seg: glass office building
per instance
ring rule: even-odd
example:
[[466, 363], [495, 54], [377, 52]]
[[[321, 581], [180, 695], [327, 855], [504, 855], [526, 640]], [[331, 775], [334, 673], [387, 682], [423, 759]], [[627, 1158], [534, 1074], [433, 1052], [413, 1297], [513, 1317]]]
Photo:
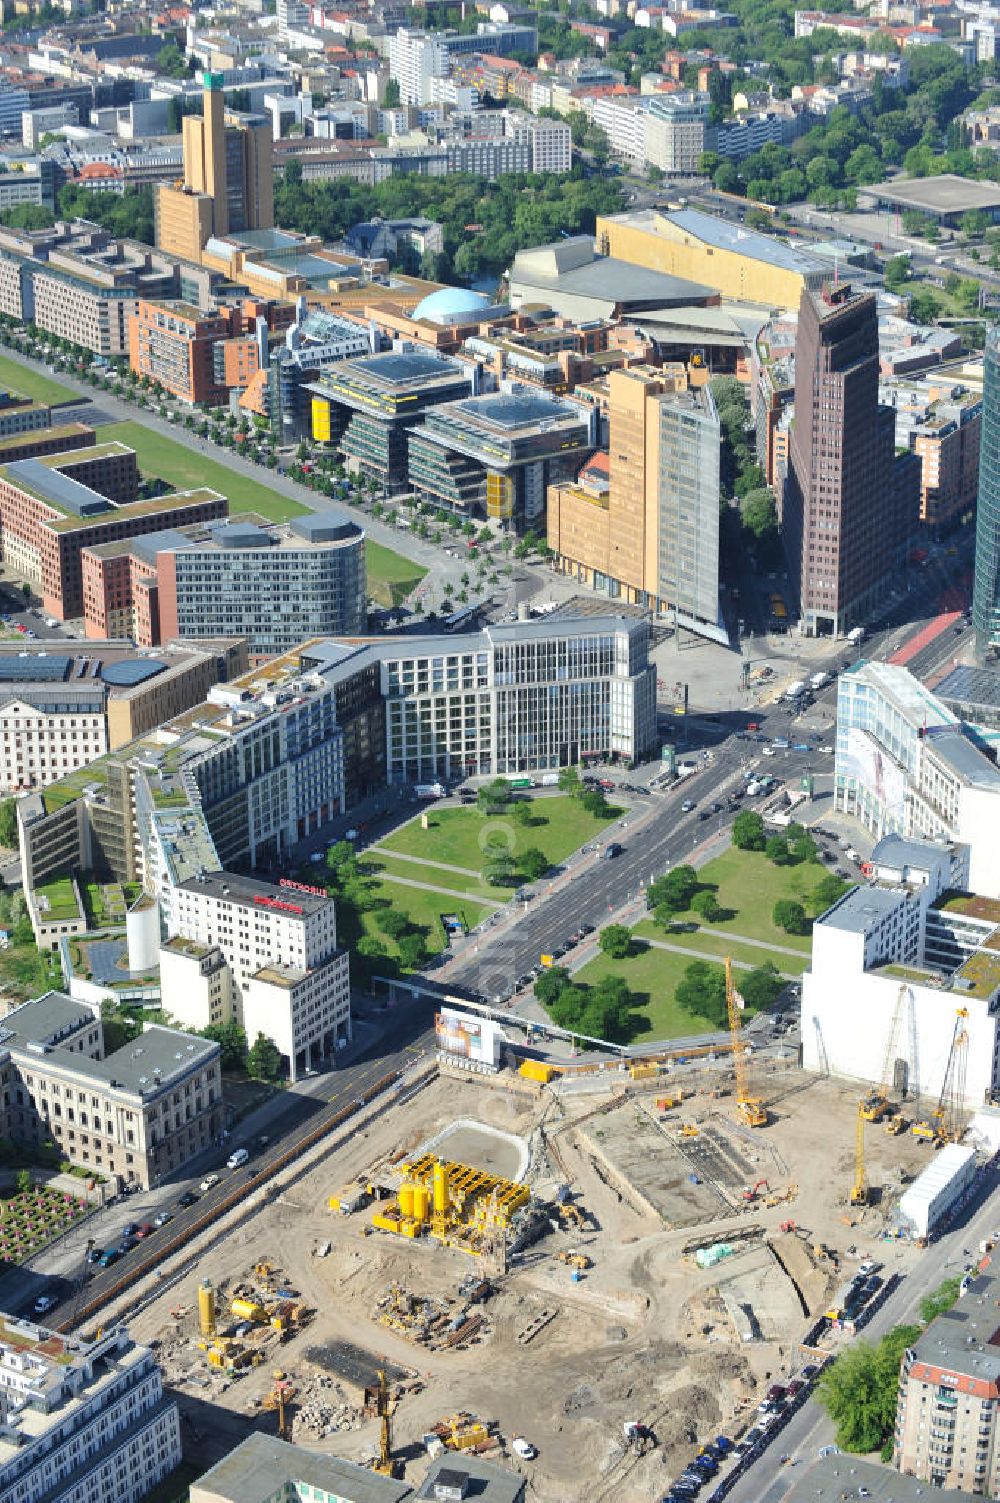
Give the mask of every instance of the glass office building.
[[979, 485], [977, 509], [973, 617], [980, 656], [1000, 650], [1000, 328], [995, 324], [989, 332], [986, 343]]

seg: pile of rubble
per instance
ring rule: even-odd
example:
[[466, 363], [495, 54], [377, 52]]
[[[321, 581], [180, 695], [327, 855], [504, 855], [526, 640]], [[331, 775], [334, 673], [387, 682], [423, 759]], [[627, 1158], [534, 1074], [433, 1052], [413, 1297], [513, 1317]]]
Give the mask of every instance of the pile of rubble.
[[462, 1285], [462, 1299], [447, 1297], [440, 1299], [416, 1294], [395, 1282], [389, 1285], [375, 1303], [374, 1314], [376, 1321], [410, 1340], [434, 1350], [460, 1347], [490, 1337], [491, 1328], [488, 1318], [473, 1306], [487, 1298], [492, 1289], [487, 1281], [478, 1280], [470, 1287], [468, 1281]]
[[294, 1413], [294, 1425], [297, 1438], [304, 1429], [313, 1437], [320, 1439], [332, 1436], [338, 1432], [358, 1429], [364, 1422], [363, 1411], [350, 1403], [341, 1385], [327, 1375], [317, 1374], [304, 1380], [300, 1385]]

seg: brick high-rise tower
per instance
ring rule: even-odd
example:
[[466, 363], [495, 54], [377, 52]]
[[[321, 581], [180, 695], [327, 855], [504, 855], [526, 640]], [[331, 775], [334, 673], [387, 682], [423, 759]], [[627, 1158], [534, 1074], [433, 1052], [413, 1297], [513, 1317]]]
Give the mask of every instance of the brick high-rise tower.
[[916, 518], [917, 499], [912, 468], [894, 464], [894, 415], [878, 403], [878, 327], [875, 294], [853, 295], [849, 285], [802, 293], [795, 356], [795, 419], [789, 445], [789, 472], [783, 488], [781, 518], [791, 577], [798, 585], [802, 627], [807, 635], [840, 635], [865, 617], [889, 584], [890, 575]]

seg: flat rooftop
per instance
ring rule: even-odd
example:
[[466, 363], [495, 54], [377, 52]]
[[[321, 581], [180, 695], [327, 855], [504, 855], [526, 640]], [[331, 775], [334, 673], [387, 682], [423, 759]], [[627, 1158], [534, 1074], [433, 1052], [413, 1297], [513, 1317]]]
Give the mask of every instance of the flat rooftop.
[[978, 708], [994, 711], [1000, 710], [1000, 670], [959, 664], [935, 685], [935, 692], [940, 699], [968, 705], [973, 711]]
[[815, 1459], [795, 1469], [796, 1482], [784, 1496], [783, 1503], [857, 1503], [861, 1499], [871, 1503], [929, 1503], [930, 1498], [939, 1497], [943, 1503], [974, 1503], [974, 1495], [957, 1490], [934, 1490], [929, 1483], [853, 1454], [841, 1454]]
[[1000, 770], [969, 738], [960, 724], [928, 729], [925, 739], [925, 749], [940, 759], [960, 778], [968, 784], [985, 788], [994, 788], [1000, 785]]
[[942, 174], [920, 179], [898, 179], [864, 187], [860, 192], [865, 196], [931, 213], [947, 214], [986, 209], [1000, 208], [1000, 185], [987, 182], [971, 180], [956, 174]]
[[945, 892], [932, 906], [942, 911], [955, 913], [1000, 926], [1000, 899], [995, 899], [975, 894], [952, 892]]
[[988, 1274], [982, 1274], [972, 1281], [968, 1293], [950, 1310], [936, 1317], [915, 1343], [916, 1362], [932, 1368], [942, 1368], [952, 1373], [997, 1383], [1000, 1378], [1000, 1290], [997, 1279]]
[[826, 270], [826, 263], [772, 236], [763, 234], [695, 209], [668, 211], [653, 208], [606, 217], [612, 222], [621, 222], [652, 234], [663, 233], [663, 223], [667, 222], [684, 234], [708, 246], [737, 254], [810, 277], [822, 276]]
[[822, 916], [824, 925], [853, 933], [863, 934], [881, 919], [894, 912], [909, 893], [909, 888], [896, 886], [865, 885], [852, 888], [829, 910]]
[[225, 1499], [229, 1503], [271, 1503], [272, 1499], [293, 1496], [332, 1497], [347, 1503], [400, 1503], [412, 1493], [407, 1483], [383, 1477], [367, 1468], [333, 1456], [316, 1454], [272, 1436], [257, 1433], [251, 1435], [198, 1480], [198, 1489], [214, 1498]]
[[904, 715], [911, 724], [926, 727], [958, 725], [957, 717], [904, 666], [872, 660], [862, 659], [842, 671], [839, 682], [841, 694], [850, 688], [855, 677], [874, 684]]
[[322, 910], [331, 900], [324, 894], [319, 896], [261, 881], [226, 871], [214, 871], [191, 879], [180, 884], [181, 890], [227, 900], [233, 904], [253, 910], [275, 908], [284, 915], [305, 919]]

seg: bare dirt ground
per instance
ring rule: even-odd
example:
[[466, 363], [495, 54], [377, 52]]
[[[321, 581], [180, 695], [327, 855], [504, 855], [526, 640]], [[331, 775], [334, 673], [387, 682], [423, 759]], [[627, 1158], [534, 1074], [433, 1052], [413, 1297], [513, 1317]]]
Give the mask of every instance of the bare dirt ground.
[[[744, 1428], [766, 1382], [800, 1365], [796, 1342], [852, 1260], [874, 1250], [894, 1268], [913, 1255], [897, 1244], [876, 1246], [899, 1185], [927, 1163], [928, 1150], [906, 1134], [896, 1139], [874, 1124], [867, 1135], [869, 1179], [882, 1203], [858, 1215], [846, 1205], [853, 1174], [857, 1092], [794, 1072], [768, 1077], [773, 1123], [754, 1135], [733, 1122], [733, 1103], [721, 1074], [691, 1077], [702, 1089], [668, 1113], [657, 1111], [655, 1088], [612, 1100], [607, 1082], [578, 1093], [523, 1092], [504, 1080], [437, 1078], [416, 1097], [367, 1127], [264, 1208], [246, 1228], [217, 1242], [186, 1277], [130, 1322], [136, 1339], [156, 1342], [166, 1379], [181, 1401], [188, 1454], [210, 1463], [253, 1425], [275, 1432], [276, 1414], [261, 1406], [281, 1370], [298, 1389], [292, 1409], [295, 1442], [361, 1461], [377, 1450], [378, 1421], [361, 1413], [363, 1379], [381, 1360], [391, 1364], [402, 1391], [394, 1418], [394, 1444], [408, 1458], [407, 1479], [418, 1483], [427, 1463], [420, 1439], [436, 1421], [465, 1410], [492, 1424], [502, 1440], [487, 1456], [529, 1475], [529, 1498], [548, 1503], [587, 1499], [647, 1500], [680, 1470], [696, 1442]], [[532, 1147], [526, 1182], [547, 1201], [565, 1184], [583, 1213], [580, 1224], [563, 1224], [517, 1257], [484, 1304], [472, 1304], [462, 1289], [484, 1272], [481, 1261], [459, 1250], [367, 1230], [372, 1213], [337, 1214], [326, 1203], [348, 1180], [396, 1165], [457, 1122], [463, 1126], [437, 1150], [481, 1155], [483, 1168], [512, 1165], [518, 1155], [489, 1129], [524, 1139]], [[262, 1361], [234, 1379], [210, 1367], [198, 1344], [198, 1283], [209, 1278], [220, 1292], [220, 1322], [233, 1326], [228, 1302], [262, 1259], [282, 1270], [279, 1282], [315, 1312], [306, 1328], [284, 1340], [252, 1331], [243, 1343], [260, 1347]], [[641, 1459], [624, 1447], [622, 1426], [632, 1419], [653, 1426], [659, 1445]], [[735, 1250], [712, 1268], [698, 1267], [694, 1250], [721, 1241]], [[537, 1460], [523, 1463], [510, 1453], [510, 1440], [520, 1434], [539, 1448]], [[583, 1252], [593, 1264], [578, 1279], [557, 1253]], [[743, 1340], [738, 1307], [752, 1308], [757, 1339]], [[464, 1342], [449, 1348], [447, 1327], [474, 1318]], [[527, 1344], [519, 1336], [551, 1311], [551, 1316]], [[421, 1322], [435, 1332], [428, 1341], [414, 1339]]]

